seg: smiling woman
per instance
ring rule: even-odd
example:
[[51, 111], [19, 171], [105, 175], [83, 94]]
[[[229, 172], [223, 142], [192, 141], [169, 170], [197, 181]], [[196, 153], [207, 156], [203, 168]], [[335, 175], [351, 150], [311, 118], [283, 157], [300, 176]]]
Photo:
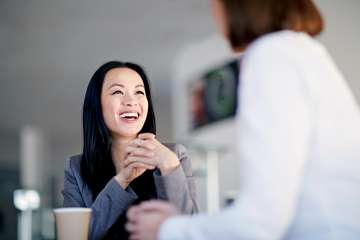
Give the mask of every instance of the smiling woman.
[[161, 199], [168, 200], [178, 206], [183, 213], [193, 213], [197, 211], [194, 194], [195, 190], [190, 162], [184, 147], [177, 144], [162, 144], [155, 138], [156, 130], [155, 118], [148, 79], [143, 69], [137, 64], [113, 61], [104, 64], [94, 73], [88, 85], [83, 108], [83, 130], [84, 138], [83, 153], [70, 158], [65, 168], [64, 191], [64, 207], [86, 207], [93, 208], [89, 233], [89, 239], [127, 239], [128, 235], [124, 228], [126, 220], [126, 211], [132, 205], [151, 199]]
[[139, 74], [136, 71], [129, 68], [114, 68], [106, 74], [101, 95], [101, 101], [105, 123], [113, 135], [122, 135], [122, 139], [123, 141], [125, 136], [130, 138], [140, 132], [145, 122], [148, 110], [148, 101], [145, 93], [145, 89], [143, 81]]

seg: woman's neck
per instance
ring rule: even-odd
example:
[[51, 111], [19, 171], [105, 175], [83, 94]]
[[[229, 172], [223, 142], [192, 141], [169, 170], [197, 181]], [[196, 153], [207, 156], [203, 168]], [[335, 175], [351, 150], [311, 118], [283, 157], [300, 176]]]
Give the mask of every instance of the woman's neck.
[[123, 163], [125, 159], [127, 154], [126, 151], [126, 147], [128, 146], [129, 142], [136, 138], [137, 137], [124, 138], [114, 137], [112, 141], [111, 152], [112, 160], [114, 164], [116, 171], [117, 174], [121, 169], [123, 167]]

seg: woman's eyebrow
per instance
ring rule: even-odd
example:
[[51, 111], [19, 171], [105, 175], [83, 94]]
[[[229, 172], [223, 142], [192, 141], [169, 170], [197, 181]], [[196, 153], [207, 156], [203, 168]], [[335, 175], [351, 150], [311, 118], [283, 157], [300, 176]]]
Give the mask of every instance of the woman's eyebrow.
[[111, 85], [110, 85], [108, 89], [109, 89], [116, 86], [124, 88], [124, 85], [116, 83], [115, 83]]
[[[124, 88], [126, 87], [122, 84], [116, 83], [112, 84], [109, 86], [109, 89], [113, 87], [117, 87], [115, 86], [119, 87]], [[136, 85], [135, 88], [142, 87], [140, 88], [145, 88], [144, 85], [140, 84], [138, 85]]]

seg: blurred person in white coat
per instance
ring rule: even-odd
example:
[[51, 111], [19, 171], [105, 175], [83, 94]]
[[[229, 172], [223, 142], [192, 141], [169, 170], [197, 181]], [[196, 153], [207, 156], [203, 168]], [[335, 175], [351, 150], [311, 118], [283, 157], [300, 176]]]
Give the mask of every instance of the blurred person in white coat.
[[311, 0], [211, 0], [215, 18], [224, 36], [228, 39], [234, 51], [244, 51], [240, 72], [241, 87], [238, 91], [240, 108], [237, 117], [237, 150], [241, 168], [240, 181], [241, 187], [236, 200], [233, 205], [212, 216], [201, 214], [193, 216], [179, 215], [174, 207], [168, 203], [156, 201], [145, 202], [129, 210], [127, 228], [133, 240], [141, 239], [182, 240], [199, 239], [203, 240], [236, 239], [348, 239], [360, 239], [360, 114], [358, 105], [342, 74], [323, 45], [313, 38], [322, 31], [323, 21], [320, 13]]

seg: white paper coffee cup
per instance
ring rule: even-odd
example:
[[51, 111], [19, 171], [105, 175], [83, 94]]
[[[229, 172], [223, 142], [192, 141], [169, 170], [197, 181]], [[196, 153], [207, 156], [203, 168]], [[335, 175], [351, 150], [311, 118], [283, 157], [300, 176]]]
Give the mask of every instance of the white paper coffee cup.
[[58, 240], [88, 240], [88, 235], [91, 213], [91, 208], [59, 208], [54, 210], [56, 226], [56, 234]]

